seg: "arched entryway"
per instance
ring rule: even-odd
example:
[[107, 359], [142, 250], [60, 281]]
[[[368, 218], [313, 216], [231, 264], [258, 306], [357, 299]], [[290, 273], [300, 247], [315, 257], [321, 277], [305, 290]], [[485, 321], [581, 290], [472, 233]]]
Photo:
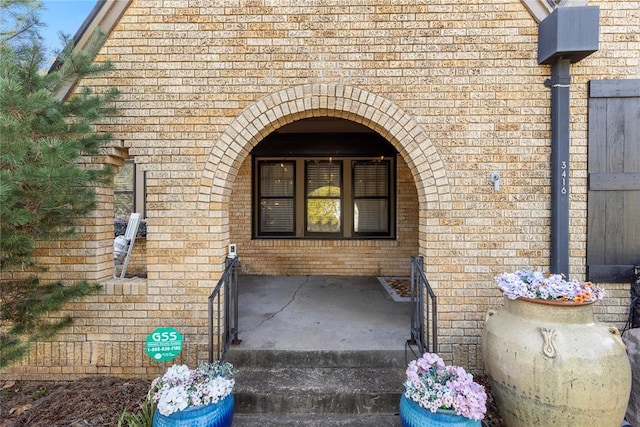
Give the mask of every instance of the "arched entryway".
[[279, 128], [257, 144], [242, 164], [234, 182], [229, 204], [229, 235], [242, 257], [243, 274], [296, 275], [407, 276], [409, 269], [408, 259], [418, 252], [418, 197], [413, 177], [406, 163], [391, 144], [371, 129], [351, 121], [327, 116], [300, 120]]
[[451, 198], [444, 164], [424, 130], [408, 112], [402, 110], [390, 100], [357, 88], [339, 85], [316, 84], [288, 88], [272, 94], [253, 103], [238, 116], [220, 137], [209, 156], [202, 176], [198, 201], [198, 216], [206, 212], [210, 219], [209, 236], [211, 248], [222, 255], [231, 241], [230, 226], [231, 217], [240, 213], [230, 211], [230, 202], [237, 177], [254, 147], [274, 131], [301, 120], [317, 117], [331, 117], [337, 119], [344, 119], [374, 131], [391, 144], [398, 152], [398, 158], [404, 162], [414, 181], [417, 196], [418, 212], [418, 253], [424, 252], [427, 239], [425, 212], [446, 209]]
[[[287, 89], [264, 98], [245, 110], [229, 127], [221, 137], [209, 158], [201, 185], [199, 213], [208, 212], [211, 219], [211, 247], [225, 254], [228, 243], [236, 244], [241, 263], [241, 273], [249, 274], [294, 276], [305, 291], [310, 291], [308, 276], [326, 276], [325, 281], [337, 281], [336, 290], [346, 277], [368, 277], [375, 281], [377, 276], [408, 275], [410, 257], [424, 252], [428, 234], [424, 212], [445, 209], [450, 196], [443, 163], [427, 135], [408, 113], [401, 111], [393, 102], [359, 89], [340, 86], [314, 85]], [[287, 178], [299, 177], [299, 186], [307, 186], [311, 179], [307, 172], [307, 158], [296, 149], [303, 145], [307, 148], [315, 143], [305, 139], [304, 134], [348, 144], [364, 134], [365, 144], [378, 144], [376, 138], [383, 141], [372, 152], [352, 150], [347, 154], [339, 150], [336, 158], [329, 152], [322, 152], [324, 162], [333, 166], [338, 163], [345, 167], [335, 172], [344, 175], [353, 174], [351, 183], [347, 183], [338, 194], [344, 204], [350, 203], [353, 209], [347, 214], [353, 216], [356, 209], [352, 189], [359, 161], [375, 162], [372, 156], [379, 156], [381, 163], [390, 148], [393, 152], [393, 174], [394, 191], [391, 196], [394, 206], [392, 231], [380, 238], [364, 238], [355, 235], [353, 220], [336, 239], [326, 235], [318, 239], [309, 238], [305, 215], [301, 217], [304, 224], [296, 235], [262, 236], [257, 225], [259, 206], [256, 177], [260, 175], [260, 159], [268, 158], [274, 169], [288, 167], [299, 171]], [[270, 139], [277, 135], [296, 135], [295, 147], [284, 145], [274, 157], [268, 149], [253, 150], [263, 142], [277, 144]], [[286, 307], [302, 292], [292, 284], [294, 292], [275, 305], [274, 312]], [[409, 336], [408, 306], [405, 318], [407, 333], [399, 338], [401, 342]], [[272, 332], [273, 336], [296, 336], [295, 332]], [[365, 323], [359, 337], [372, 329]], [[267, 319], [272, 313], [268, 310], [257, 315]], [[327, 314], [327, 306], [316, 308]], [[352, 190], [351, 199], [343, 194]], [[366, 284], [360, 292], [368, 292]], [[316, 153], [312, 148], [309, 159]], [[342, 329], [350, 330], [349, 324]], [[264, 299], [258, 306], [266, 304]]]

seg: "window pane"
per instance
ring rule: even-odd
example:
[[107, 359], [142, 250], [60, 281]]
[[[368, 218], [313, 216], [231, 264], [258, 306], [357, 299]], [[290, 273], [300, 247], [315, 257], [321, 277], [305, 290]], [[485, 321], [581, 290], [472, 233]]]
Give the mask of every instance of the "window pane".
[[359, 199], [354, 202], [354, 231], [357, 233], [385, 233], [389, 231], [388, 202], [386, 199]]
[[309, 199], [307, 202], [307, 231], [312, 232], [324, 232], [335, 233], [340, 232], [340, 221], [341, 207], [339, 199]]
[[259, 163], [259, 184], [259, 234], [270, 233], [281, 233], [290, 234], [295, 232], [294, 197], [294, 162], [282, 162], [266, 161]]
[[374, 234], [389, 233], [390, 198], [389, 179], [389, 161], [354, 161], [353, 166], [353, 186], [354, 196], [353, 229], [355, 233]]
[[307, 193], [306, 208], [307, 231], [313, 233], [339, 233], [341, 229], [341, 174], [342, 162], [318, 161], [310, 161], [306, 163], [306, 189]]
[[260, 197], [293, 197], [293, 176], [294, 166], [292, 162], [265, 162], [260, 164]]
[[340, 197], [341, 177], [341, 162], [315, 161], [310, 161], [306, 163], [307, 188], [307, 193], [309, 197]]
[[265, 199], [261, 201], [260, 224], [260, 231], [263, 233], [293, 233], [294, 231], [293, 199]]
[[354, 177], [354, 197], [373, 197], [380, 196], [384, 197], [388, 196], [388, 184], [389, 178], [387, 162], [355, 162], [353, 171]]

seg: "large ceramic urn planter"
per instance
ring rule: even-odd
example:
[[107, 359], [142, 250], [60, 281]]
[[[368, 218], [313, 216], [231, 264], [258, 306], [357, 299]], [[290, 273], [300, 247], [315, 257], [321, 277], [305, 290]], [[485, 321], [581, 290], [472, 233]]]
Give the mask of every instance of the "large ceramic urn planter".
[[531, 426], [580, 426], [619, 427], [623, 421], [631, 386], [631, 376], [630, 365], [618, 330], [594, 321], [592, 303], [581, 304], [522, 299], [511, 300], [505, 296], [504, 305], [500, 310], [488, 312], [483, 335], [483, 347], [485, 367], [500, 414], [508, 427]]

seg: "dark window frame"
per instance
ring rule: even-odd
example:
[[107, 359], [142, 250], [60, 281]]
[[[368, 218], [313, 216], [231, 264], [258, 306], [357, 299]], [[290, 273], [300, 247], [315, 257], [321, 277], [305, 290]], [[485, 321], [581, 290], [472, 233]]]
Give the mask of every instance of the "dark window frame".
[[[396, 189], [394, 185], [394, 180], [395, 174], [392, 169], [393, 165], [390, 161], [382, 159], [382, 160], [374, 159], [376, 160], [352, 160], [352, 165], [351, 169], [353, 177], [351, 183], [352, 187], [351, 198], [354, 209], [357, 200], [386, 200], [388, 204], [387, 209], [387, 216], [386, 227], [387, 231], [374, 231], [364, 232], [355, 230], [355, 221], [352, 222], [352, 236], [373, 237], [378, 236], [383, 237], [387, 237], [392, 230], [395, 219], [395, 204], [394, 200], [396, 196]], [[355, 176], [357, 164], [372, 163], [370, 162], [386, 164], [386, 175], [387, 181], [386, 185], [387, 195], [385, 196], [378, 195], [374, 196], [369, 195], [365, 196], [356, 196], [356, 181]]]
[[[385, 140], [375, 133], [357, 134], [272, 134], [252, 151], [252, 211], [252, 239], [365, 240], [388, 240], [396, 238], [396, 199], [397, 195], [396, 180], [396, 164], [397, 151]], [[340, 232], [324, 232], [308, 231], [307, 216], [307, 177], [306, 164], [311, 161], [341, 162], [340, 197]], [[260, 165], [267, 163], [293, 162], [295, 167], [294, 178], [294, 233], [281, 233], [265, 232], [261, 230], [262, 206], [260, 175]], [[387, 231], [355, 231], [354, 214], [356, 200], [353, 195], [355, 190], [354, 177], [354, 165], [363, 163], [384, 162], [387, 166], [387, 196], [386, 223]]]
[[258, 230], [263, 220], [262, 211], [261, 207], [264, 201], [289, 198], [283, 195], [277, 196], [263, 196], [262, 193], [263, 187], [260, 177], [262, 165], [270, 165], [287, 163], [292, 165], [293, 171], [293, 195], [290, 197], [293, 201], [293, 232], [262, 232], [261, 237], [293, 237], [296, 233], [296, 226], [297, 226], [295, 213], [296, 209], [295, 204], [295, 198], [297, 185], [295, 177], [296, 177], [296, 162], [294, 161], [281, 159], [258, 159], [256, 165], [256, 175], [253, 180], [255, 184], [256, 190], [253, 198], [257, 201], [254, 211], [256, 214], [256, 230]]
[[[344, 194], [344, 163], [342, 159], [313, 159], [303, 158], [304, 170], [304, 200], [303, 198], [304, 234], [305, 237], [318, 237], [341, 238], [344, 236], [344, 232], [345, 214], [344, 209], [345, 205]], [[310, 200], [318, 201], [325, 200], [339, 200], [340, 212], [338, 231], [310, 231], [309, 216]], [[339, 196], [337, 197], [328, 195], [324, 196], [320, 195], [309, 196], [312, 191], [309, 187], [310, 182], [309, 169], [309, 164], [325, 163], [334, 166], [339, 165], [338, 171], [339, 177], [338, 176]]]

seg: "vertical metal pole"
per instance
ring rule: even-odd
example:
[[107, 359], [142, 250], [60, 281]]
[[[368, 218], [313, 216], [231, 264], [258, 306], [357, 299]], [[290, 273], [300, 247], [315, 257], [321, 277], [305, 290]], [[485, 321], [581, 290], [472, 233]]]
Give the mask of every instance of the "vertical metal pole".
[[418, 266], [419, 276], [419, 289], [418, 298], [419, 304], [418, 317], [420, 336], [420, 350], [422, 354], [428, 349], [429, 343], [429, 329], [425, 327], [425, 318], [429, 320], [429, 308], [428, 301], [425, 301], [425, 283], [423, 283], [424, 269], [424, 259], [422, 256], [418, 256], [416, 260]]
[[410, 277], [410, 294], [411, 298], [410, 307], [410, 323], [411, 321], [410, 330], [410, 343], [415, 344], [416, 342], [415, 338], [416, 318], [416, 304], [417, 300], [416, 283], [416, 272], [415, 274], [416, 266], [415, 268], [416, 258], [411, 256]]
[[221, 291], [224, 297], [223, 304], [223, 309], [222, 320], [223, 324], [222, 333], [223, 337], [221, 349], [218, 356], [219, 361], [223, 359], [227, 349], [230, 337], [230, 314], [229, 309], [230, 305], [229, 282], [229, 276], [227, 270], [229, 264], [225, 261], [225, 272], [223, 278], [223, 285]]
[[570, 60], [560, 58], [552, 66], [552, 78], [545, 83], [551, 90], [551, 177], [552, 181], [551, 190], [551, 236], [550, 269], [553, 274], [563, 274], [568, 278], [569, 270], [569, 201], [570, 193], [569, 178], [570, 170], [569, 151], [570, 143], [569, 120], [570, 80]]
[[438, 338], [437, 340], [438, 335], [437, 314], [437, 302], [435, 294], [431, 296], [432, 310], [432, 316], [431, 320], [432, 324], [432, 352], [437, 354], [438, 350]]
[[[423, 280], [424, 274], [424, 258], [419, 255], [416, 259], [419, 280], [418, 303], [419, 304], [417, 312], [418, 319], [419, 341], [420, 352], [423, 353], [428, 349], [429, 342], [428, 333], [428, 328], [425, 328], [425, 314], [427, 317], [429, 313], [425, 313], [425, 297], [426, 285]], [[428, 311], [428, 305], [426, 305], [426, 311]]]
[[[217, 331], [217, 344], [216, 348], [217, 348], [216, 360], [220, 360], [222, 355], [224, 351], [224, 342], [226, 338], [224, 335], [224, 326], [221, 326], [225, 313], [223, 313], [222, 306], [222, 298], [220, 294], [218, 294], [216, 310], [217, 314], [217, 327], [216, 325]], [[222, 288], [220, 291], [222, 292]]]
[[211, 295], [208, 299], [208, 327], [209, 343], [208, 341], [209, 349], [209, 363], [213, 363], [213, 301]]
[[233, 259], [234, 264], [231, 271], [231, 292], [233, 299], [233, 313], [232, 336], [232, 344], [239, 344], [238, 335], [239, 324], [238, 319], [238, 268], [237, 259]]

